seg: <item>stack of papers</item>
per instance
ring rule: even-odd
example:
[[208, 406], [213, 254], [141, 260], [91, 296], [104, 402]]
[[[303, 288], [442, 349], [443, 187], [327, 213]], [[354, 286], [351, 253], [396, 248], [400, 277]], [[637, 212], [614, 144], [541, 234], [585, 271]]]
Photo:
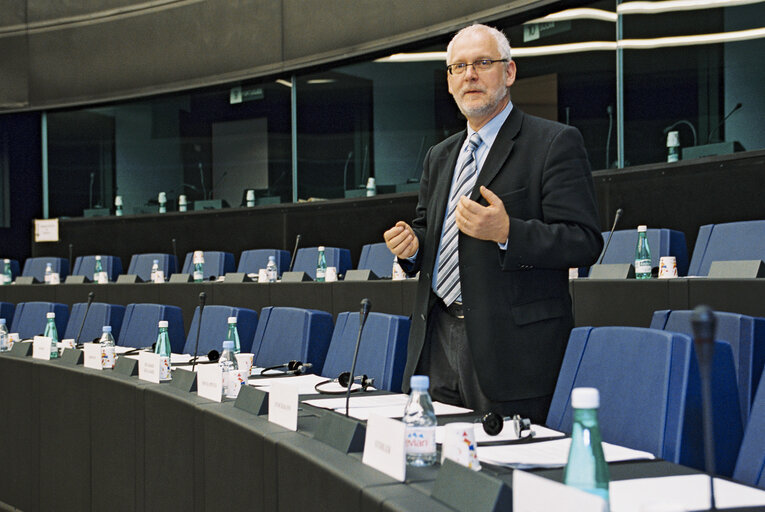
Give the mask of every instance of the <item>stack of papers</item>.
[[[475, 424], [475, 440], [477, 444], [491, 442], [516, 441], [519, 439], [511, 422], [505, 422], [504, 426], [501, 432], [495, 436], [491, 436], [485, 432], [480, 422]], [[533, 439], [538, 439], [560, 437], [565, 437], [564, 433], [538, 425], [532, 425], [532, 430], [535, 434]], [[436, 443], [442, 444], [445, 433], [445, 426], [439, 426], [436, 430]], [[524, 436], [528, 435], [526, 432]]]
[[[390, 394], [388, 395], [360, 396], [352, 396], [350, 400], [349, 415], [357, 419], [364, 420], [368, 419], [370, 414], [374, 414], [385, 417], [394, 418], [403, 417], [405, 407], [408, 400], [408, 395], [402, 394]], [[340, 398], [308, 400], [304, 403], [317, 407], [334, 410], [338, 412], [345, 413], [345, 397]], [[434, 410], [436, 415], [469, 414], [472, 410], [438, 402], [434, 402]]]

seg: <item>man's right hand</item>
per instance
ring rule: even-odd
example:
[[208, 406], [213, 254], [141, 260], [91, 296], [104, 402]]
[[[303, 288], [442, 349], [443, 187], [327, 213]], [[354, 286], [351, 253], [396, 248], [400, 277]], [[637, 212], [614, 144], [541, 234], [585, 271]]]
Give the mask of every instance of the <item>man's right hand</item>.
[[405, 222], [399, 220], [396, 225], [384, 233], [384, 239], [388, 248], [393, 254], [399, 258], [404, 259], [410, 258], [416, 254], [419, 248], [419, 242], [417, 237], [411, 227]]

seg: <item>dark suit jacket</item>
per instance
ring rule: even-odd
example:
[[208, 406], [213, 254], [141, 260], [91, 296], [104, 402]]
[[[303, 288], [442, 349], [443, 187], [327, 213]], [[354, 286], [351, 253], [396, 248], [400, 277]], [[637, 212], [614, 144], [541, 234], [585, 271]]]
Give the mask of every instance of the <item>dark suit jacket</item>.
[[[482, 390], [487, 397], [495, 401], [529, 399], [553, 393], [573, 320], [568, 285], [568, 268], [588, 266], [595, 262], [603, 246], [590, 168], [580, 133], [574, 128], [528, 115], [514, 107], [498, 134], [478, 176], [471, 198], [486, 206], [478, 188], [483, 184], [501, 198], [510, 217], [509, 244], [506, 251], [500, 250], [497, 243], [475, 239], [459, 232], [459, 265], [467, 335]], [[430, 288], [452, 177], [459, 151], [466, 137], [464, 130], [432, 147], [426, 155], [415, 219], [411, 224], [421, 244], [415, 261], [405, 269], [411, 273], [421, 272], [410, 334], [403, 386], [406, 391], [425, 342], [427, 318], [437, 298]]]

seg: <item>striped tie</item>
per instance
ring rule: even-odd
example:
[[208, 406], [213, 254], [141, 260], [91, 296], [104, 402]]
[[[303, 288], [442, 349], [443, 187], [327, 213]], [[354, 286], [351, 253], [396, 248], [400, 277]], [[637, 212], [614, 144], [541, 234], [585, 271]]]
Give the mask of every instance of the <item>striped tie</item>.
[[475, 183], [475, 178], [477, 171], [477, 166], [475, 160], [475, 152], [482, 142], [477, 132], [471, 136], [469, 143], [469, 153], [462, 165], [452, 186], [448, 204], [448, 212], [444, 223], [444, 227], [439, 254], [436, 289], [436, 293], [448, 307], [461, 295], [458, 264], [458, 229], [455, 222], [455, 211], [460, 198], [464, 195], [469, 195]]

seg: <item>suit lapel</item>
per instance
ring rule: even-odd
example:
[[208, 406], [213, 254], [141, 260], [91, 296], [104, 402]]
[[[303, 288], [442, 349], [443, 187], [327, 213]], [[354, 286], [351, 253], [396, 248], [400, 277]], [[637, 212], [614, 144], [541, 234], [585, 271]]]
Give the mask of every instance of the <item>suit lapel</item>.
[[478, 175], [475, 186], [470, 197], [472, 200], [477, 201], [483, 197], [479, 194], [481, 185], [491, 188], [489, 185], [497, 174], [502, 168], [509, 157], [514, 145], [517, 136], [520, 130], [524, 114], [518, 108], [514, 106], [509, 116], [500, 129], [488, 155]]

